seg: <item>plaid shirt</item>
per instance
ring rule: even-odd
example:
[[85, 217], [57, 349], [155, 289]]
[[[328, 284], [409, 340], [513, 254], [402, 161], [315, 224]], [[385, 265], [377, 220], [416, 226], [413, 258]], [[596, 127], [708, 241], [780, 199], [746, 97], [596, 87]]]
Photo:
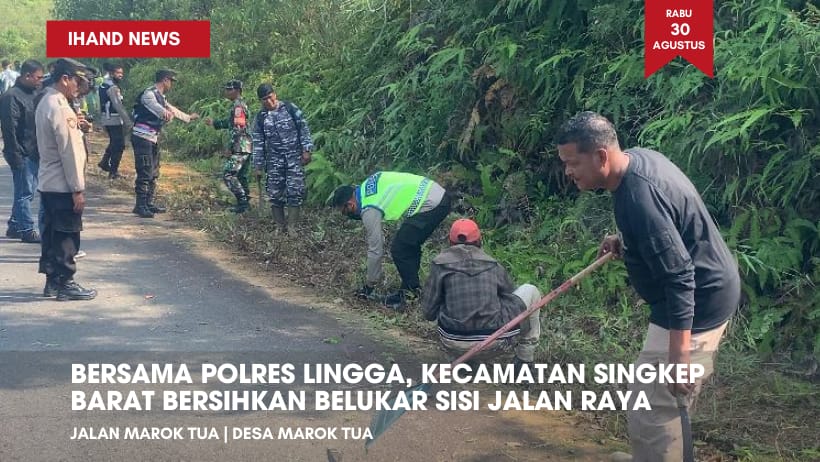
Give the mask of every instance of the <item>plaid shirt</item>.
[[455, 245], [441, 252], [433, 261], [429, 278], [426, 285], [423, 298], [423, 307], [425, 318], [431, 321], [437, 321], [440, 328], [447, 333], [465, 336], [474, 336], [489, 335], [526, 309], [525, 303], [513, 293], [515, 288], [508, 273], [499, 263], [476, 246], [468, 245]]

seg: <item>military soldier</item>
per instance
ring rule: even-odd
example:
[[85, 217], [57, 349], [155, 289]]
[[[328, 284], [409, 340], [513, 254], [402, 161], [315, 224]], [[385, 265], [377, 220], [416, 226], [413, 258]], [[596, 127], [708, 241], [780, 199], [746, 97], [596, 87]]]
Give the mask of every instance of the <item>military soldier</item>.
[[98, 165], [103, 171], [108, 172], [110, 179], [118, 179], [123, 177], [118, 172], [120, 162], [125, 146], [125, 134], [131, 131], [132, 121], [123, 104], [123, 97], [119, 86], [124, 77], [123, 67], [119, 65], [114, 65], [109, 68], [109, 78], [104, 80], [99, 87], [99, 97], [102, 123], [109, 137], [109, 143], [101, 160]]
[[44, 213], [44, 227], [39, 272], [47, 275], [44, 296], [50, 297], [56, 295], [58, 300], [90, 300], [97, 296], [96, 290], [84, 288], [74, 281], [76, 270], [75, 256], [80, 244], [80, 233], [82, 229], [82, 214], [85, 203], [84, 191], [85, 187], [84, 171], [87, 159], [79, 121], [69, 102], [79, 96], [81, 86], [87, 84], [88, 68], [75, 60], [61, 59], [55, 63], [51, 86], [47, 88], [35, 112], [37, 145], [40, 156], [39, 185]]
[[[263, 108], [257, 116], [253, 127], [253, 162], [257, 177], [261, 176], [263, 167], [267, 172], [267, 180], [266, 189], [270, 198], [274, 220], [281, 231], [286, 231], [288, 222], [295, 224], [299, 221], [301, 206], [303, 202], [306, 188], [304, 166], [310, 162], [313, 145], [309, 129], [301, 110], [290, 102], [279, 100], [271, 84], [262, 84], [257, 89], [257, 94], [262, 103]], [[287, 204], [288, 216], [286, 220], [284, 208]]]
[[248, 123], [249, 113], [248, 108], [241, 96], [243, 85], [240, 80], [230, 80], [224, 87], [225, 96], [233, 102], [230, 113], [226, 119], [219, 120], [205, 119], [205, 123], [217, 129], [229, 129], [231, 133], [228, 150], [229, 156], [224, 165], [223, 172], [223, 178], [226, 185], [235, 196], [238, 204], [231, 210], [237, 213], [245, 212], [249, 207], [248, 169], [250, 164], [248, 161], [253, 151], [252, 146], [252, 138], [248, 131]]
[[179, 119], [187, 123], [199, 118], [198, 113], [187, 114], [168, 103], [165, 96], [176, 80], [176, 72], [165, 69], [156, 72], [154, 85], [146, 89], [140, 94], [134, 107], [134, 125], [132, 131], [132, 143], [135, 159], [135, 167], [137, 175], [135, 182], [136, 204], [132, 212], [143, 218], [152, 218], [155, 213], [164, 213], [165, 209], [154, 204], [155, 189], [160, 167], [160, 156], [158, 146], [158, 137], [163, 126], [175, 118]]

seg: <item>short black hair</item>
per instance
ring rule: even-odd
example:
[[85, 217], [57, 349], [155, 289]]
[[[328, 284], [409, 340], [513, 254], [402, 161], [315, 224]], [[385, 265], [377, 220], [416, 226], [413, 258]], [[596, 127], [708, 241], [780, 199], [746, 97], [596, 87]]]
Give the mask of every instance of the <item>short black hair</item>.
[[43, 71], [44, 69], [43, 65], [38, 61], [30, 59], [23, 62], [21, 66], [20, 71], [21, 75], [25, 75], [33, 73], [37, 71]]
[[617, 135], [613, 124], [605, 117], [597, 113], [590, 111], [585, 111], [576, 115], [564, 123], [560, 128], [556, 136], [556, 144], [560, 145], [576, 143], [579, 152], [588, 153], [600, 148], [614, 146], [619, 147]]
[[155, 83], [158, 83], [162, 81], [167, 78], [173, 81], [177, 81], [176, 76], [177, 76], [177, 72], [173, 70], [169, 69], [161, 69], [155, 72]]
[[333, 192], [329, 198], [327, 202], [330, 207], [337, 208], [342, 207], [346, 203], [352, 198], [356, 188], [355, 185], [343, 185], [336, 188]]
[[260, 100], [266, 97], [270, 94], [275, 92], [274, 88], [271, 84], [267, 83], [263, 83], [258, 86], [257, 91], [257, 95]]
[[7, 67], [10, 63], [11, 62], [7, 59], [2, 60], [2, 62], [1, 64], [3, 68]]

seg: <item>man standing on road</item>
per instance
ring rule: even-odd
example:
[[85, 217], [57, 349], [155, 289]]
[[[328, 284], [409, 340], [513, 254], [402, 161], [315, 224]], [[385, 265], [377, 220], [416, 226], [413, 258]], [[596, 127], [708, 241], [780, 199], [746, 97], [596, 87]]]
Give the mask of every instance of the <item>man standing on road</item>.
[[[253, 138], [253, 162], [256, 175], [260, 177], [264, 169], [267, 174], [266, 190], [270, 198], [274, 221], [281, 232], [287, 231], [289, 222], [293, 226], [299, 222], [306, 189], [304, 166], [310, 162], [313, 145], [309, 128], [301, 110], [292, 103], [278, 99], [276, 93], [270, 84], [262, 84], [257, 89], [257, 95], [263, 106], [256, 118], [252, 134]], [[286, 218], [284, 206], [288, 206], [288, 214]]]
[[401, 309], [408, 298], [415, 298], [420, 294], [419, 271], [423, 244], [449, 213], [451, 201], [450, 196], [443, 187], [429, 178], [408, 173], [384, 171], [373, 174], [360, 185], [344, 185], [336, 188], [330, 199], [330, 205], [352, 219], [361, 219], [365, 229], [367, 248], [367, 271], [366, 284], [355, 294], [361, 298], [371, 298], [373, 287], [383, 279], [382, 262], [384, 241], [382, 221], [394, 221], [406, 217], [396, 234], [391, 247], [391, 254], [402, 281], [399, 290], [385, 298], [384, 303], [390, 308]]
[[227, 151], [228, 158], [225, 162], [223, 170], [223, 178], [226, 185], [236, 198], [238, 204], [232, 210], [236, 213], [244, 213], [249, 207], [249, 191], [248, 182], [249, 158], [253, 152], [252, 143], [252, 138], [248, 131], [249, 111], [241, 96], [243, 85], [240, 80], [230, 80], [224, 87], [225, 96], [233, 102], [230, 112], [227, 118], [215, 121], [209, 118], [205, 118], [205, 123], [217, 129], [230, 129], [230, 139]]
[[177, 81], [176, 72], [165, 69], [156, 72], [154, 85], [144, 90], [138, 97], [134, 109], [134, 123], [131, 140], [134, 152], [136, 174], [135, 186], [136, 202], [132, 212], [143, 218], [153, 218], [155, 213], [164, 213], [167, 209], [154, 204], [156, 181], [159, 176], [160, 166], [160, 153], [158, 147], [158, 137], [163, 126], [175, 118], [187, 123], [199, 118], [198, 113], [186, 114], [166, 101], [165, 94], [172, 88], [173, 82]]
[[[459, 219], [453, 223], [449, 233], [450, 246], [434, 258], [424, 292], [422, 305], [425, 318], [430, 321], [437, 321], [440, 341], [443, 347], [457, 358], [485, 339], [540, 300], [541, 294], [537, 287], [528, 283], [515, 288], [507, 270], [482, 250], [481, 233], [476, 223], [469, 219]], [[476, 359], [489, 359], [501, 353], [515, 350], [515, 365], [532, 365], [540, 334], [540, 313], [536, 311], [516, 328], [503, 335], [486, 349]]]
[[75, 256], [80, 246], [80, 236], [85, 199], [84, 195], [85, 185], [84, 171], [87, 159], [78, 118], [69, 101], [78, 97], [80, 85], [88, 84], [86, 66], [72, 59], [60, 59], [55, 62], [52, 83], [46, 90], [36, 110], [37, 142], [41, 160], [39, 175], [39, 184], [44, 212], [44, 229], [39, 272], [47, 275], [44, 296], [48, 297], [56, 295], [58, 300], [90, 300], [97, 296], [96, 290], [84, 288], [74, 281], [76, 270]]
[[27, 243], [40, 243], [40, 238], [31, 211], [34, 196], [37, 190], [39, 160], [35, 127], [35, 97], [43, 79], [43, 67], [38, 61], [26, 60], [21, 67], [23, 73], [9, 90], [0, 97], [0, 123], [4, 143], [3, 154], [12, 171], [13, 191], [13, 201], [11, 214], [6, 232], [7, 237], [18, 238]]
[[117, 172], [125, 147], [125, 134], [130, 133], [133, 125], [129, 115], [123, 104], [123, 96], [119, 85], [124, 76], [123, 66], [117, 65], [111, 65], [108, 69], [108, 76], [99, 87], [99, 94], [101, 121], [109, 137], [109, 143], [101, 160], [98, 165], [103, 171], [108, 172], [110, 180], [124, 178]]
[[2, 61], [2, 66], [3, 70], [0, 73], [0, 94], [4, 93], [11, 89], [15, 84], [18, 78], [21, 74], [15, 70], [14, 65], [7, 59]]
[[713, 358], [728, 322], [738, 307], [740, 296], [740, 279], [737, 265], [697, 190], [680, 169], [660, 153], [645, 148], [632, 148], [621, 152], [614, 126], [604, 116], [591, 112], [582, 112], [565, 123], [560, 129], [557, 137], [558, 151], [566, 173], [581, 190], [606, 189], [613, 194], [615, 218], [620, 235], [607, 236], [601, 246], [600, 254], [611, 252], [623, 257], [632, 285], [651, 308], [649, 330], [636, 364], [701, 364], [706, 374], [694, 383], [659, 384], [631, 384], [632, 397], [643, 391], [649, 399], [652, 411], [628, 411], [628, 426], [633, 455], [613, 454], [613, 460], [651, 462], [682, 461], [682, 433], [676, 396], [685, 396], [689, 406], [698, 394], [702, 383], [713, 371]]

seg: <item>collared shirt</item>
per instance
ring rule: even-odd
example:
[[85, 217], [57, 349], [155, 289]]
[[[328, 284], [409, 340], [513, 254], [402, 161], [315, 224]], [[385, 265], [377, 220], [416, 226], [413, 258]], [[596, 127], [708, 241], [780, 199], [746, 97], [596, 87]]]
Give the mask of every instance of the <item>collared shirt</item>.
[[40, 156], [39, 181], [39, 191], [47, 192], [71, 193], [84, 191], [85, 187], [84, 173], [86, 162], [86, 154], [80, 129], [78, 123], [77, 115], [64, 95], [52, 87], [48, 87], [36, 109], [35, 116], [35, 122], [37, 129], [37, 143]]

